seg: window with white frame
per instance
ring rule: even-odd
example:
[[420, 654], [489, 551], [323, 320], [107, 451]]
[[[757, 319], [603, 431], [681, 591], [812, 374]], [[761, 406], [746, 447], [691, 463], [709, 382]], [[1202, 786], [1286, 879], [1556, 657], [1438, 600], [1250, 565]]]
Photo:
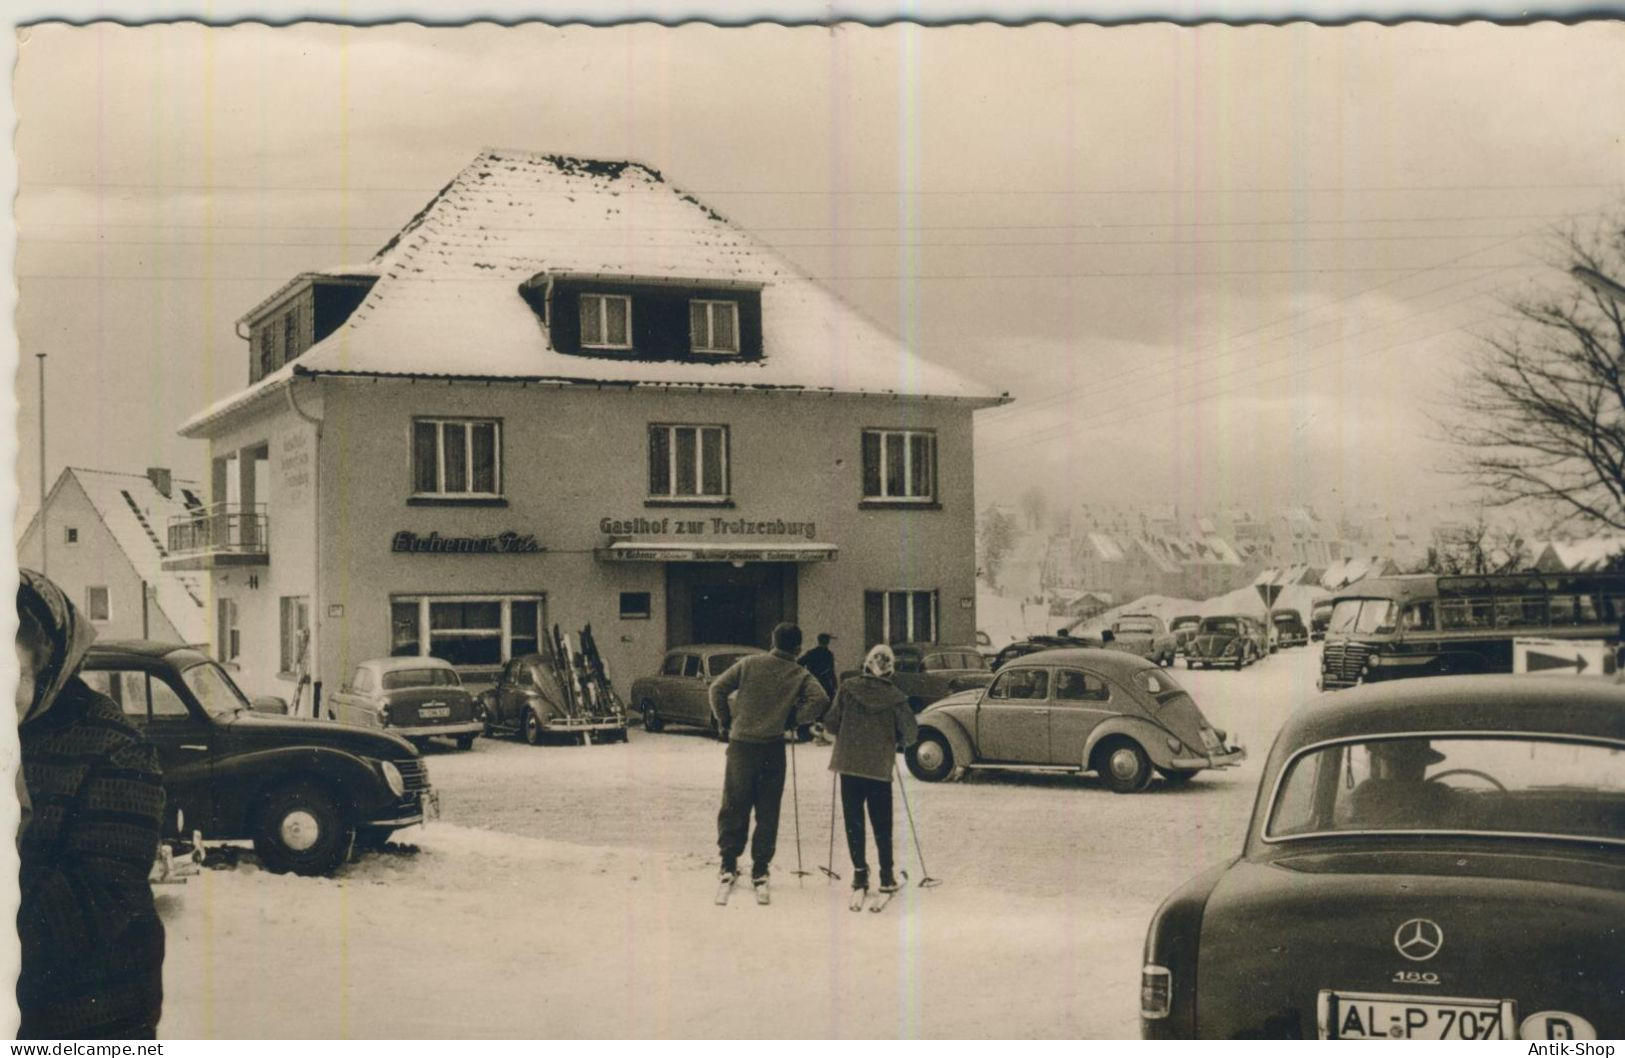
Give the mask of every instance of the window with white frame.
[[309, 634], [309, 596], [288, 596], [279, 598], [280, 673], [291, 674], [298, 673], [308, 660]]
[[887, 590], [865, 592], [865, 642], [871, 645], [876, 643], [935, 642], [937, 638], [938, 594], [935, 590]]
[[86, 611], [90, 620], [98, 622], [110, 620], [110, 596], [109, 589], [104, 586], [92, 586], [87, 588], [86, 599]]
[[737, 354], [740, 350], [738, 320], [738, 302], [730, 300], [714, 300], [696, 299], [690, 301], [691, 350], [695, 352], [727, 354]]
[[229, 598], [219, 598], [217, 602], [217, 659], [223, 663], [234, 662], [240, 655], [241, 642], [236, 600]]
[[580, 340], [583, 347], [624, 349], [631, 348], [631, 300], [628, 295], [580, 294]]
[[704, 425], [652, 424], [649, 428], [649, 493], [651, 498], [723, 500], [729, 496], [729, 433], [727, 425]]
[[545, 621], [543, 609], [545, 597], [538, 595], [507, 596], [396, 596], [391, 599], [391, 655], [396, 656], [433, 656], [459, 667], [497, 667], [513, 658], [540, 652]]
[[936, 448], [934, 431], [865, 429], [862, 436], [862, 465], [864, 499], [871, 501], [930, 502], [936, 500]]
[[447, 419], [420, 417], [413, 420], [412, 454], [414, 495], [433, 497], [496, 497], [501, 495], [501, 421], [492, 419]]

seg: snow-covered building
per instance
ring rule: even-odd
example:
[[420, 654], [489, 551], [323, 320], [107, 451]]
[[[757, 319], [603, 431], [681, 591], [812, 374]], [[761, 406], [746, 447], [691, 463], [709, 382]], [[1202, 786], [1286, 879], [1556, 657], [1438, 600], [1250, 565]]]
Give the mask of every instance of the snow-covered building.
[[1607, 570], [1625, 554], [1625, 537], [1610, 535], [1600, 535], [1580, 540], [1548, 542], [1537, 547], [1533, 568], [1543, 572], [1594, 572]]
[[238, 321], [250, 344], [248, 386], [190, 418], [181, 434], [210, 442], [213, 470], [209, 513], [171, 522], [169, 568], [207, 570], [216, 596], [237, 601], [247, 683], [297, 679], [305, 644], [313, 676], [331, 687], [366, 657], [415, 653], [447, 657], [475, 682], [536, 645], [544, 628], [590, 625], [620, 686], [658, 666], [667, 647], [694, 642], [765, 643], [774, 623], [794, 618], [810, 633], [832, 631], [849, 666], [866, 643], [889, 638], [972, 642], [976, 629], [972, 414], [1009, 398], [927, 360], [842, 302], [786, 259], [644, 165], [485, 149], [368, 262], [299, 275]]
[[74, 467], [63, 469], [18, 542], [19, 565], [41, 571], [58, 584], [92, 623], [101, 639], [142, 638], [189, 643], [210, 643], [206, 578], [195, 572], [166, 570], [163, 563], [169, 556], [165, 529], [172, 519], [189, 517], [203, 505], [198, 483], [174, 478], [167, 468], [150, 468], [144, 475]]

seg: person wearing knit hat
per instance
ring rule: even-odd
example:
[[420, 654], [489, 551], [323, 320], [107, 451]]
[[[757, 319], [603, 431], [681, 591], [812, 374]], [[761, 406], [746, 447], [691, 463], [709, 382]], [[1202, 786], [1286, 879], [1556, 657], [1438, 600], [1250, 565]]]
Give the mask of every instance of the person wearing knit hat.
[[892, 680], [896, 658], [889, 645], [877, 644], [866, 656], [861, 674], [843, 681], [824, 720], [825, 729], [836, 737], [829, 768], [840, 776], [840, 790], [847, 843], [853, 867], [852, 889], [867, 890], [869, 882], [864, 811], [874, 829], [881, 892], [896, 892], [892, 838], [892, 783], [897, 753], [916, 742], [919, 727], [906, 697]]
[[159, 845], [165, 796], [156, 752], [115, 703], [80, 680], [79, 672], [96, 633], [53, 581], [24, 568], [17, 593], [19, 681], [16, 696], [21, 763], [18, 784], [24, 812], [17, 840], [20, 861], [16, 929], [21, 958], [15, 991], [21, 1015], [18, 1039], [154, 1038], [161, 1013], [164, 934], [148, 879]]

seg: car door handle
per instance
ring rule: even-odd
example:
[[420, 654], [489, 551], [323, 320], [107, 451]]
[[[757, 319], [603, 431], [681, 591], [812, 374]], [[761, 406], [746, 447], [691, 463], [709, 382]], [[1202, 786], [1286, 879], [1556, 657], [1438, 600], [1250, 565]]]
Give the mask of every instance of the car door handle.
[[184, 750], [192, 750], [207, 751], [209, 747], [205, 744], [183, 744], [178, 747]]

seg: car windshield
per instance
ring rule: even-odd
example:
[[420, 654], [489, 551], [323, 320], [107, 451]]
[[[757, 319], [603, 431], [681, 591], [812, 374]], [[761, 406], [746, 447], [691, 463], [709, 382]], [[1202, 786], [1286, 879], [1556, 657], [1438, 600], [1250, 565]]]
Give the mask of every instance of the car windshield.
[[729, 668], [747, 655], [743, 653], [722, 653], [712, 655], [707, 662], [709, 675], [713, 678], [719, 676]]
[[1240, 629], [1239, 622], [1233, 618], [1206, 619], [1201, 626], [1202, 631], [1214, 634], [1228, 634], [1232, 635], [1239, 634]]
[[1185, 628], [1199, 626], [1201, 618], [1196, 617], [1180, 617], [1173, 620], [1171, 627], [1174, 630], [1181, 630]]
[[250, 708], [249, 702], [228, 675], [213, 662], [204, 662], [187, 669], [182, 675], [183, 682], [206, 711], [213, 716], [223, 716]]
[[1338, 600], [1334, 605], [1327, 630], [1332, 633], [1369, 635], [1393, 632], [1397, 621], [1398, 606], [1393, 600], [1375, 598]]
[[385, 672], [382, 677], [382, 688], [386, 690], [397, 690], [427, 687], [451, 687], [460, 686], [460, 680], [455, 671], [449, 668], [439, 668], [427, 667], [397, 670]]
[[1344, 742], [1309, 751], [1293, 759], [1277, 789], [1265, 833], [1267, 841], [1392, 831], [1491, 834], [1607, 841], [1625, 846], [1625, 745], [1509, 734], [1480, 736], [1410, 737]]
[[1147, 635], [1154, 634], [1156, 628], [1151, 622], [1133, 621], [1124, 621], [1118, 623], [1116, 630], [1117, 634], [1128, 634]]

